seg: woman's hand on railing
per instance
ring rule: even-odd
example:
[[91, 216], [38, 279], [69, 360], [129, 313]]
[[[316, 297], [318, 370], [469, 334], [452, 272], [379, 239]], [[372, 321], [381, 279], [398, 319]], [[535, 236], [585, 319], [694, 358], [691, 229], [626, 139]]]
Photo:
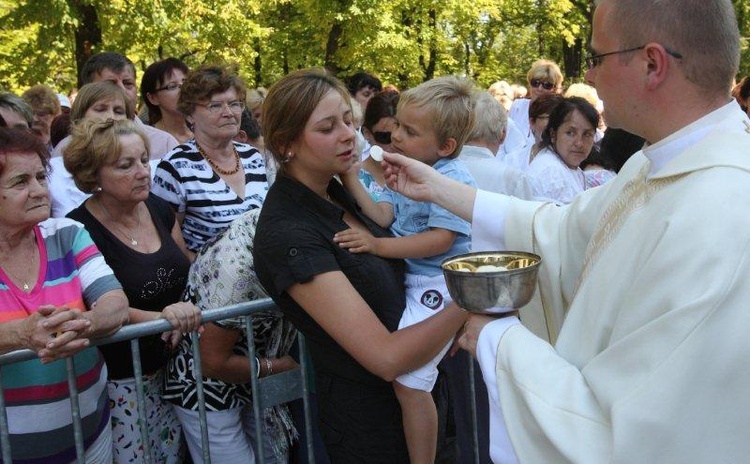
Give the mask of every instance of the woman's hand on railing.
[[90, 325], [90, 321], [82, 317], [82, 313], [67, 307], [56, 307], [52, 305], [44, 305], [39, 307], [38, 311], [27, 317], [24, 321], [23, 337], [25, 341], [25, 346], [37, 352], [43, 364], [69, 357], [88, 347], [89, 339], [79, 337]]
[[201, 312], [196, 306], [191, 303], [185, 302], [179, 302], [168, 306], [161, 312], [161, 318], [165, 319], [170, 322], [174, 329], [170, 332], [165, 332], [162, 336], [162, 340], [168, 343], [174, 348], [178, 345], [183, 335], [196, 330], [200, 333], [204, 330], [201, 324]]

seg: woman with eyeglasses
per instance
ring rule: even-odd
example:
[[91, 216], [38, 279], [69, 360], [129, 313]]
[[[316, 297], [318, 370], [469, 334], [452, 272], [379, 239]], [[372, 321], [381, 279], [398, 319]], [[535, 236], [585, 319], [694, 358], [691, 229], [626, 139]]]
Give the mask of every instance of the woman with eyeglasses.
[[140, 91], [148, 111], [148, 120], [150, 125], [169, 133], [181, 143], [185, 143], [193, 137], [192, 131], [188, 127], [184, 116], [177, 107], [178, 99], [182, 85], [189, 70], [186, 64], [179, 59], [171, 57], [151, 64], [146, 70], [142, 78]]
[[[370, 145], [370, 147], [377, 146], [388, 152], [392, 152], [391, 133], [395, 128], [397, 123], [395, 117], [399, 96], [398, 92], [390, 90], [378, 93], [369, 100], [364, 116], [362, 127], [362, 134]], [[377, 201], [385, 186], [384, 173], [380, 163], [368, 155], [361, 163], [359, 174], [359, 180], [373, 199]]]
[[559, 67], [556, 63], [544, 59], [540, 59], [533, 63], [527, 74], [527, 80], [529, 91], [529, 98], [514, 100], [509, 111], [508, 117], [514, 122], [522, 133], [526, 136], [527, 140], [526, 147], [535, 143], [534, 135], [531, 129], [529, 118], [529, 109], [530, 103], [543, 95], [554, 94], [558, 94], [562, 91], [563, 76]]
[[169, 203], [175, 211], [188, 249], [195, 253], [207, 240], [223, 230], [235, 219], [247, 211], [262, 206], [268, 187], [264, 158], [257, 149], [249, 145], [232, 141], [239, 132], [246, 91], [242, 80], [229, 68], [222, 66], [203, 66], [189, 73], [184, 80], [176, 106], [183, 114], [194, 135], [193, 139], [177, 147], [165, 156], [158, 166], [154, 178], [152, 192]]

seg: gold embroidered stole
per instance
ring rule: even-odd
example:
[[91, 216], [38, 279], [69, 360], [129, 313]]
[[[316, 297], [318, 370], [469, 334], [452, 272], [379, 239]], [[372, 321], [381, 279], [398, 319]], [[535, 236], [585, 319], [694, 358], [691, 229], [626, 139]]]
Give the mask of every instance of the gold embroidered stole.
[[683, 176], [677, 176], [647, 181], [646, 176], [650, 168], [651, 163], [647, 162], [635, 177], [626, 184], [616, 199], [608, 207], [599, 222], [598, 226], [587, 247], [582, 270], [577, 282], [572, 303], [577, 295], [581, 285], [602, 252], [612, 241], [620, 231], [624, 223], [633, 212], [643, 207], [654, 194]]

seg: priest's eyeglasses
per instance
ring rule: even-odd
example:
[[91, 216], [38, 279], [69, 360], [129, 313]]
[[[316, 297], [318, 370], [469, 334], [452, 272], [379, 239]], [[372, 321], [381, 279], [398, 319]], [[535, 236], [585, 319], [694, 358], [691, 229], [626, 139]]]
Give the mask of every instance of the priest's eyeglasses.
[[[603, 58], [607, 56], [627, 53], [636, 51], [644, 49], [646, 45], [641, 46], [599, 54], [589, 55], [586, 59], [586, 63], [589, 69], [599, 66], [603, 62]], [[666, 47], [663, 47], [667, 53], [675, 58], [679, 59], [683, 58], [683, 55]]]

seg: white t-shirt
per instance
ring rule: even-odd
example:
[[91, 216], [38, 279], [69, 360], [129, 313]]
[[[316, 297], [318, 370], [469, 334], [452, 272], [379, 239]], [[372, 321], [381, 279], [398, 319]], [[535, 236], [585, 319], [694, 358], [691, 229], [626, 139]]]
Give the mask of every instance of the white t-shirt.
[[536, 199], [540, 201], [549, 201], [559, 204], [568, 204], [586, 188], [585, 175], [580, 168], [572, 169], [566, 165], [558, 155], [548, 147], [541, 150], [529, 165], [527, 172], [534, 188]]
[[525, 173], [513, 167], [507, 165], [491, 153], [489, 149], [482, 147], [470, 145], [464, 145], [458, 158], [465, 166], [476, 182], [477, 186], [481, 189], [529, 200], [534, 198], [534, 191], [529, 178]]

